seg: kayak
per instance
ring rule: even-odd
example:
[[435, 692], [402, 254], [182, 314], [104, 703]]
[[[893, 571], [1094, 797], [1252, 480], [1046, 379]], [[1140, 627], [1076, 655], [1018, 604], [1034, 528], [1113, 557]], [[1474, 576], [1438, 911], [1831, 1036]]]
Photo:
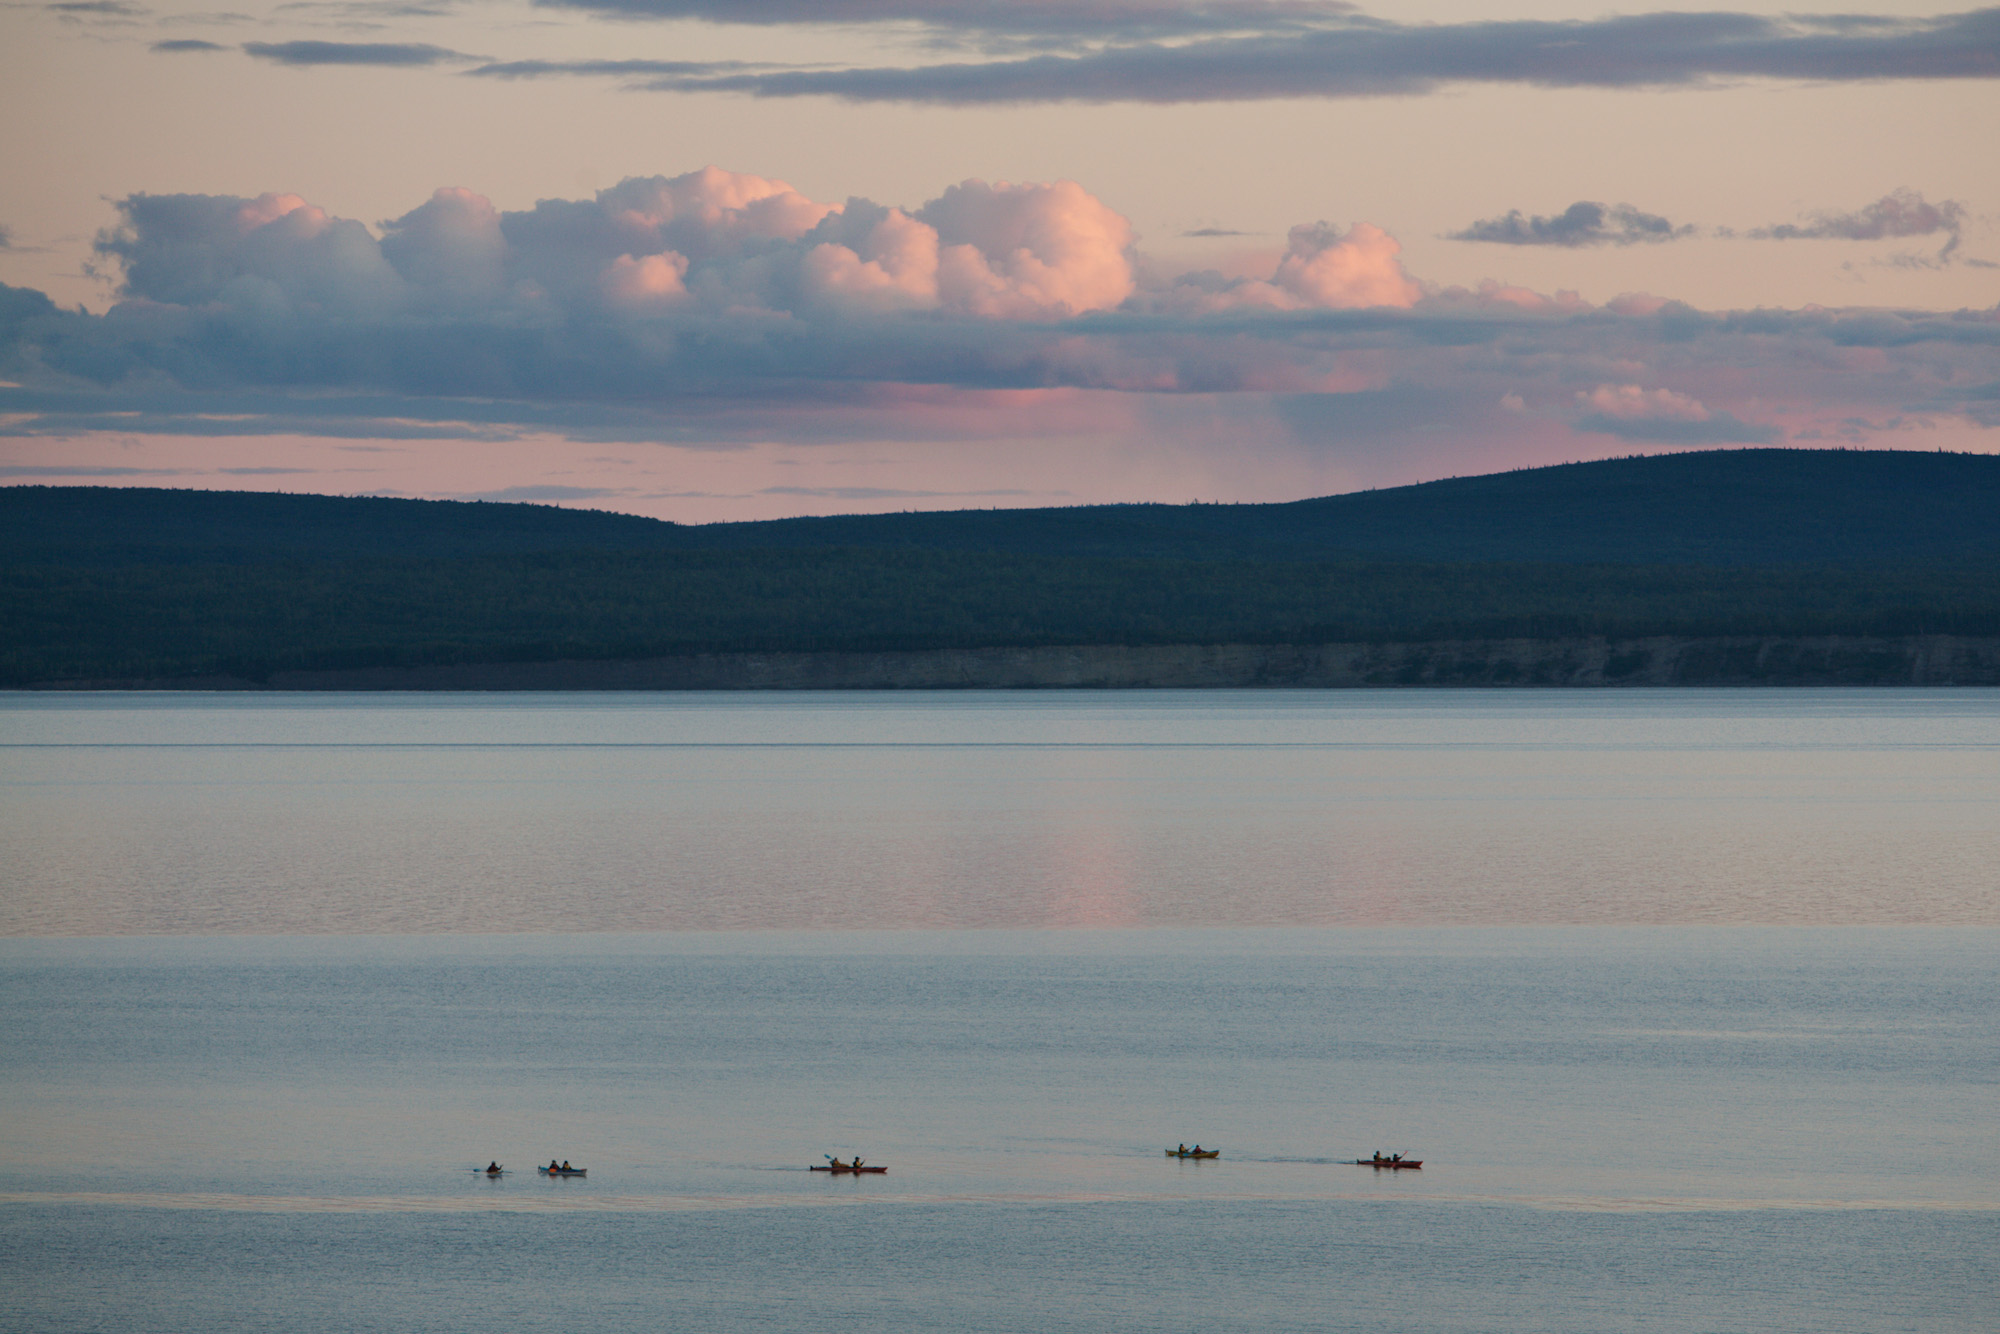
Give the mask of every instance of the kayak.
[[1220, 1150], [1187, 1150], [1167, 1149], [1164, 1153], [1168, 1156], [1185, 1159], [1197, 1159], [1206, 1160], [1219, 1158]]
[[1399, 1169], [1421, 1169], [1423, 1165], [1422, 1160], [1402, 1160], [1398, 1161], [1382, 1160], [1355, 1160], [1356, 1165], [1372, 1166], [1376, 1168]]
[[886, 1166], [863, 1165], [858, 1167], [847, 1165], [815, 1165], [808, 1169], [814, 1172], [824, 1172], [836, 1174], [879, 1174], [886, 1173]]
[[587, 1176], [587, 1169], [575, 1168], [553, 1168], [545, 1166], [538, 1166], [536, 1170], [542, 1175], [563, 1177], [576, 1176]]

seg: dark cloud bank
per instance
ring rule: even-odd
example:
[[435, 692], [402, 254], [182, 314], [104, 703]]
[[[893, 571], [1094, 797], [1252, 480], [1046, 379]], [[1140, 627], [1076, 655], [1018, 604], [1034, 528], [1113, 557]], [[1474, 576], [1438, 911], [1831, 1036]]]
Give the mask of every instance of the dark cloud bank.
[[[1957, 261], [1990, 268], [1990, 262], [1958, 255], [1967, 210], [1954, 199], [1931, 203], [1919, 192], [1901, 188], [1855, 211], [1817, 211], [1804, 223], [1773, 224], [1742, 232], [1724, 226], [1713, 230], [1716, 237], [1774, 241], [1808, 239], [1864, 242], [1942, 236], [1945, 244], [1935, 257], [1905, 256], [1887, 262], [1939, 268]], [[1460, 231], [1448, 233], [1445, 239], [1524, 246], [1579, 247], [1663, 242], [1687, 239], [1701, 233], [1693, 224], [1676, 225], [1661, 216], [1644, 213], [1627, 204], [1609, 206], [1581, 200], [1558, 215], [1528, 216], [1518, 209], [1501, 216], [1476, 221]]]
[[[1449, 84], [1475, 82], [1601, 88], [1696, 86], [1756, 78], [1830, 81], [2000, 78], [2000, 8], [1921, 18], [1857, 15], [1776, 17], [1725, 12], [1641, 14], [1562, 22], [1510, 20], [1449, 24], [1401, 24], [1347, 13], [1344, 5], [1251, 0], [1195, 6], [1135, 0], [1130, 4], [1008, 5], [890, 0], [828, 8], [789, 0], [735, 4], [702, 0], [546, 0], [550, 5], [629, 17], [696, 18], [728, 23], [898, 22], [940, 32], [986, 33], [1006, 38], [996, 48], [1050, 47], [1025, 56], [993, 56], [921, 65], [833, 68], [643, 59], [489, 61], [465, 72], [487, 78], [600, 77], [643, 89], [959, 105], [1053, 102], [1183, 102], [1418, 94]], [[247, 43], [242, 49], [254, 57], [294, 66], [355, 65], [422, 67], [481, 59], [425, 43], [301, 41]], [[101, 17], [138, 12], [113, 0], [82, 0], [56, 9]], [[163, 54], [215, 49], [183, 40], [155, 44]]]
[[1579, 201], [1559, 215], [1526, 217], [1517, 209], [1503, 216], [1474, 222], [1463, 230], [1449, 234], [1448, 239], [1516, 245], [1574, 247], [1672, 241], [1693, 235], [1696, 229], [1690, 225], [1677, 226], [1661, 216], [1644, 213], [1625, 203], [1610, 207], [1595, 202]]
[[1056, 3], [996, 3], [992, 0], [828, 0], [536, 0], [542, 8], [581, 10], [624, 19], [697, 20], [726, 24], [766, 26], [834, 23], [846, 25], [885, 24], [912, 25], [935, 32], [977, 34], [1041, 40], [1116, 37], [1130, 39], [1315, 26], [1352, 13], [1356, 7], [1341, 0], [1136, 0], [1060, 0]]
[[[603, 61], [499, 63], [467, 71], [474, 76], [517, 77], [612, 74], [654, 90], [732, 92], [765, 97], [828, 96], [850, 100], [967, 105], [1064, 101], [1173, 103], [1249, 99], [1417, 94], [1451, 83], [1480, 82], [1560, 87], [1631, 88], [1699, 85], [1754, 78], [1842, 81], [1893, 79], [1989, 79], [2000, 77], [2000, 8], [1918, 19], [1860, 15], [1772, 17], [1737, 13], [1660, 13], [1563, 22], [1507, 20], [1455, 24], [1407, 25], [1360, 17], [1242, 35], [1202, 36], [1175, 42], [1125, 40], [1081, 52], [900, 67], [754, 70], [713, 67], [657, 73], [610, 70]], [[633, 9], [672, 17], [696, 7], [634, 5]], [[1038, 18], [1054, 12], [1029, 6], [1025, 12]], [[617, 4], [584, 6], [628, 13]]]
[[314, 40], [299, 40], [273, 43], [253, 42], [244, 44], [242, 49], [253, 57], [291, 66], [354, 66], [429, 67], [440, 63], [461, 62], [474, 58], [442, 47], [417, 43], [357, 43]]

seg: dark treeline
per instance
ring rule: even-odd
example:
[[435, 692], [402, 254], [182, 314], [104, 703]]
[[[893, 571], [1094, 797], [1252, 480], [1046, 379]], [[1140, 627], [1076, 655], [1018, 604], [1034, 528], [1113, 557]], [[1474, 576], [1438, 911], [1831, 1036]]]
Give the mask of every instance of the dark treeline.
[[562, 552], [441, 558], [138, 565], [11, 564], [0, 568], [0, 684], [219, 675], [256, 679], [284, 669], [655, 656], [729, 650], [880, 650], [1065, 644], [1306, 643], [1517, 637], [1774, 634], [2000, 634], [2000, 561], [1915, 565], [1886, 570], [1736, 569], [1607, 565], [1111, 560], [985, 552], [845, 549], [735, 552]]
[[1135, 505], [852, 516], [689, 527], [625, 515], [528, 505], [114, 488], [0, 488], [0, 684], [211, 676], [257, 679], [282, 670], [682, 655], [695, 652], [937, 649], [1067, 645], [1284, 644], [1594, 636], [2000, 635], [2000, 457], [1900, 452], [1744, 450], [1670, 455], [1536, 469], [1276, 505]]
[[67, 564], [255, 563], [281, 557], [322, 560], [472, 556], [562, 551], [934, 550], [1109, 559], [1573, 563], [1577, 564], [1870, 567], [2000, 556], [2000, 456], [1884, 451], [1751, 449], [1621, 459], [1464, 478], [1280, 504], [1121, 505], [860, 515], [688, 526], [625, 515], [533, 505], [121, 488], [0, 487], [0, 561]]

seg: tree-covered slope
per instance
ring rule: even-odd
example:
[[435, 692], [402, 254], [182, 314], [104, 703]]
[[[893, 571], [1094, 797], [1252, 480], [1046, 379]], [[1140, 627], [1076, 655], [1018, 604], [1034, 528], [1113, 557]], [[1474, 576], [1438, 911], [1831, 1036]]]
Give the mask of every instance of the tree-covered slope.
[[2000, 579], [1993, 564], [1881, 571], [1487, 564], [1182, 562], [985, 553], [847, 549], [828, 552], [582, 552], [433, 559], [130, 566], [0, 566], [0, 685], [226, 674], [253, 679], [285, 669], [643, 657], [732, 650], [902, 650], [1007, 646], [1421, 641], [1508, 637], [2000, 633]]
[[1012, 552], [1025, 555], [1155, 559], [1327, 561], [1360, 557], [1424, 561], [1736, 566], [1882, 566], [2000, 554], [2000, 456], [1916, 452], [1752, 449], [1685, 453], [1556, 466], [1279, 504], [1249, 505], [1125, 505], [910, 513], [688, 526], [616, 514], [528, 505], [122, 488], [0, 487], [0, 561], [101, 564], [469, 556], [564, 551], [662, 551], [869, 548]]
[[1489, 637], [2000, 634], [2000, 459], [1982, 456], [1756, 450], [1631, 459], [1510, 473], [1274, 506], [1122, 506], [861, 516], [691, 527], [620, 515], [540, 506], [133, 489], [0, 488], [0, 685], [213, 675], [255, 678], [291, 668], [623, 658], [717, 651], [1251, 643], [1418, 642]]
[[127, 487], [21, 487], [0, 488], [0, 562], [70, 565], [261, 561], [276, 558], [330, 560], [518, 554], [551, 551], [664, 549], [680, 545], [678, 526], [643, 517], [542, 505]]
[[1115, 506], [837, 517], [689, 529], [693, 539], [714, 545], [897, 546], [1180, 558], [1322, 559], [1355, 556], [1442, 562], [1542, 562], [1720, 566], [1879, 565], [2000, 553], [2000, 456], [1882, 451], [1760, 449], [1700, 452], [1570, 464], [1268, 505]]

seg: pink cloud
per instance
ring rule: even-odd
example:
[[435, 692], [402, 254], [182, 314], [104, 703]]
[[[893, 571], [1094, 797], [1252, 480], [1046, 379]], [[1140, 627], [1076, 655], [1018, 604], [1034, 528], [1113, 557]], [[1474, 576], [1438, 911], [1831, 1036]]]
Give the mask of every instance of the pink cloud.
[[1342, 236], [1323, 223], [1291, 229], [1289, 252], [1278, 268], [1273, 282], [1294, 295], [1304, 304], [1325, 308], [1410, 307], [1421, 293], [1402, 268], [1399, 257], [1401, 246], [1386, 232], [1370, 223], [1356, 223]]
[[1130, 222], [1072, 181], [1015, 185], [967, 180], [924, 206], [917, 216], [935, 228], [941, 245], [937, 296], [942, 307], [963, 313], [1002, 318], [1062, 317], [1119, 306], [1136, 286], [1130, 252], [1135, 237]]
[[811, 201], [783, 181], [727, 171], [712, 165], [678, 177], [629, 178], [597, 196], [598, 207], [622, 224], [663, 237], [673, 223], [706, 236], [717, 249], [736, 246], [751, 238], [796, 240], [840, 207]]
[[[1219, 273], [1144, 272], [1129, 221], [1076, 183], [961, 183], [914, 207], [813, 201], [781, 180], [715, 169], [627, 180], [593, 196], [504, 212], [469, 188], [450, 186], [375, 230], [293, 196], [131, 196], [97, 251], [125, 268], [124, 299], [105, 317], [33, 307], [9, 378], [102, 397], [88, 410], [25, 408], [3, 425], [19, 439], [155, 431], [157, 467], [196, 467], [196, 436], [320, 430], [331, 438], [409, 437], [412, 458], [453, 460], [385, 483], [413, 493], [446, 494], [443, 472], [487, 467], [508, 440], [509, 474], [488, 488], [586, 488], [621, 506], [657, 483], [587, 458], [567, 472], [553, 461], [608, 440], [654, 442], [685, 475], [661, 492], [684, 518], [846, 503], [871, 488], [888, 506], [1000, 494], [1010, 458], [1031, 439], [1050, 480], [1034, 494], [1105, 498], [1277, 495], [1647, 446], [1688, 447], [1925, 432], [1961, 447], [1991, 448], [1977, 431], [1992, 420], [1993, 313], [1693, 312], [1661, 324], [1662, 298], [1628, 292], [1602, 307], [1497, 281], [1438, 290], [1409, 275], [1394, 237], [1370, 223], [1294, 227], [1285, 245]], [[1060, 462], [1061, 447], [1102, 443], [1089, 469]], [[83, 377], [123, 364], [130, 378], [100, 391]], [[1389, 316], [1297, 318], [1290, 311], [1389, 310]], [[251, 467], [233, 445], [228, 480]], [[1119, 319], [1059, 321], [1115, 308]], [[20, 459], [38, 477], [56, 460]]]
[[1357, 222], [1344, 233], [1324, 222], [1294, 226], [1288, 234], [1288, 248], [1269, 279], [1240, 279], [1216, 288], [1203, 288], [1190, 276], [1182, 278], [1169, 293], [1171, 303], [1207, 312], [1247, 308], [1279, 310], [1322, 309], [1407, 308], [1415, 304], [1423, 292], [1402, 267], [1399, 243], [1384, 230], [1370, 223]]
[[1615, 385], [1603, 384], [1586, 393], [1580, 392], [1575, 396], [1580, 406], [1599, 415], [1619, 420], [1703, 422], [1710, 420], [1711, 413], [1701, 402], [1685, 394], [1664, 388], [1646, 390], [1637, 385]]
[[715, 311], [790, 311], [800, 304], [936, 310], [987, 319], [1058, 319], [1118, 306], [1135, 290], [1131, 223], [1072, 181], [1037, 184], [962, 182], [916, 210], [813, 201], [782, 181], [710, 167], [679, 177], [630, 178], [587, 201], [544, 200], [525, 213], [499, 213], [487, 198], [462, 187], [439, 188], [425, 204], [382, 225], [381, 238], [294, 195], [267, 194], [254, 200], [136, 196], [122, 204], [128, 225], [99, 244], [125, 263], [127, 296], [189, 304], [226, 299], [235, 278], [261, 279], [249, 296], [265, 303], [372, 294], [370, 299], [418, 312], [525, 304], [640, 315], [688, 299]]
[[881, 307], [925, 307], [938, 303], [939, 241], [936, 230], [898, 209], [891, 209], [869, 232], [859, 249], [831, 242], [820, 244], [807, 253], [801, 265], [808, 289], [828, 298]]
[[619, 257], [604, 272], [601, 283], [606, 299], [615, 306], [630, 310], [655, 309], [678, 302], [688, 296], [684, 281], [688, 266], [687, 258], [673, 251], [640, 257], [627, 254]]
[[1575, 290], [1562, 289], [1552, 295], [1489, 278], [1481, 281], [1475, 289], [1457, 286], [1434, 290], [1428, 299], [1437, 303], [1507, 309], [1546, 314], [1571, 314], [1593, 309]]
[[302, 221], [309, 232], [315, 232], [325, 225], [327, 215], [322, 211], [309, 205], [302, 197], [294, 194], [265, 193], [254, 200], [245, 201], [236, 209], [234, 219], [239, 234], [245, 234], [304, 209], [307, 215]]
[[1651, 316], [1672, 303], [1668, 299], [1644, 292], [1626, 292], [1618, 295], [1605, 304], [1607, 309], [1617, 314], [1634, 317]]

